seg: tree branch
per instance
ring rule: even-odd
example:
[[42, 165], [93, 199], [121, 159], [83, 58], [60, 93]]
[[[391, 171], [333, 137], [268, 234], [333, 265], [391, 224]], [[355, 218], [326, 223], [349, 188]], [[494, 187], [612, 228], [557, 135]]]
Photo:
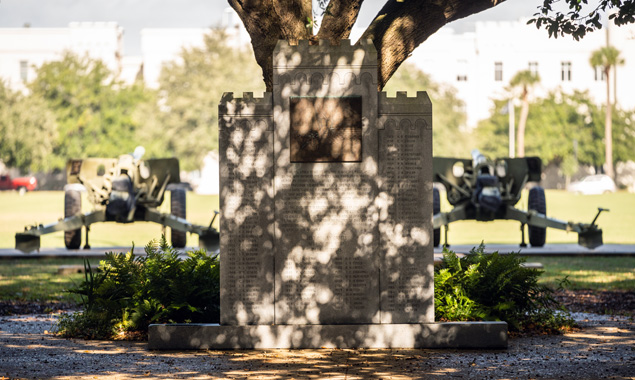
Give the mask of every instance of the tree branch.
[[307, 19], [311, 14], [311, 0], [228, 0], [229, 4], [237, 13], [251, 38], [251, 43], [257, 63], [262, 69], [264, 82], [266, 86], [266, 91], [271, 91], [273, 83], [273, 64], [272, 60], [273, 52], [279, 39], [293, 41], [310, 38], [310, 30], [306, 25]]
[[273, 0], [228, 0], [229, 4], [237, 13], [251, 38], [251, 43], [257, 63], [262, 68], [263, 74], [263, 79], [266, 86], [266, 91], [271, 91], [273, 82], [273, 71], [272, 54], [278, 40], [284, 38], [280, 23], [280, 19], [274, 9]]
[[309, 39], [311, 35], [311, 28], [308, 24], [312, 14], [312, 7], [311, 0], [275, 0], [274, 8], [280, 21], [281, 28], [286, 40], [292, 41], [294, 43], [299, 39]]
[[316, 38], [318, 39], [327, 39], [335, 42], [349, 37], [351, 30], [357, 19], [361, 5], [364, 0], [331, 0], [328, 6]]
[[412, 1], [388, 0], [360, 39], [372, 39], [378, 52], [379, 78], [378, 90], [381, 90], [401, 64], [414, 50], [418, 46], [439, 29], [448, 23], [482, 11], [500, 4], [506, 0], [426, 0]]

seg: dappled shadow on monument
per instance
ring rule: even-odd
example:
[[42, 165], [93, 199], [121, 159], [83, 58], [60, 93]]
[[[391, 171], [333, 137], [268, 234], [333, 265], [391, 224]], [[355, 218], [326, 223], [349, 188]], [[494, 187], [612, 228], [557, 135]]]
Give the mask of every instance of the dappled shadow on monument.
[[[281, 41], [274, 54], [274, 90], [257, 99], [247, 92], [240, 99], [226, 93], [220, 105], [221, 196], [221, 325], [299, 325], [433, 322], [433, 265], [431, 231], [431, 106], [424, 92], [410, 99], [402, 92], [392, 99], [377, 91], [377, 56], [371, 43], [352, 46], [345, 40], [338, 46], [330, 46], [323, 41], [313, 47], [301, 40], [297, 47]], [[362, 136], [354, 137], [358, 122]], [[313, 336], [299, 337], [310, 342]]]

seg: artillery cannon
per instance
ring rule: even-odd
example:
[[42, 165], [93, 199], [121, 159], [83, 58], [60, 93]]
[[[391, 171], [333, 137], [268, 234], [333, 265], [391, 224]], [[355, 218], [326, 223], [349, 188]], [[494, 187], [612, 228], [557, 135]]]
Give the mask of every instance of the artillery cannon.
[[[95, 223], [102, 222], [131, 223], [137, 221], [155, 222], [171, 229], [171, 244], [176, 248], [183, 248], [186, 243], [186, 232], [198, 234], [200, 247], [214, 251], [219, 248], [219, 233], [212, 225], [218, 213], [216, 211], [209, 226], [194, 225], [186, 220], [186, 189], [180, 185], [179, 163], [176, 158], [169, 158], [141, 160], [144, 150], [139, 146], [133, 155], [126, 154], [117, 158], [100, 158], [72, 159], [67, 162], [67, 185], [65, 189], [64, 218], [51, 224], [26, 227], [24, 231], [16, 234], [16, 248], [26, 253], [40, 249], [40, 236], [58, 231], [64, 231], [64, 238], [66, 249], [80, 249], [82, 236], [81, 231], [85, 227], [85, 248], [90, 248], [89, 241], [90, 226]], [[84, 186], [88, 194], [88, 199], [95, 209], [85, 214], [81, 212], [81, 195], [78, 184]], [[170, 214], [161, 213], [157, 208], [162, 204], [167, 188], [170, 187]]]
[[472, 150], [472, 159], [433, 157], [433, 181], [444, 185], [447, 192], [447, 200], [454, 208], [448, 213], [440, 211], [440, 193], [436, 186], [433, 190], [433, 212], [434, 246], [439, 246], [440, 242], [441, 227], [445, 227], [445, 245], [448, 245], [447, 233], [449, 224], [456, 221], [465, 220], [490, 221], [497, 220], [515, 220], [521, 222], [521, 246], [526, 248], [525, 237], [525, 225], [528, 226], [529, 243], [534, 247], [543, 247], [546, 241], [546, 227], [554, 228], [578, 233], [578, 244], [592, 249], [602, 245], [602, 230], [595, 224], [601, 212], [609, 210], [600, 208], [591, 224], [567, 222], [552, 218], [546, 216], [546, 205], [544, 189], [536, 185], [529, 190], [528, 212], [513, 207], [520, 201], [522, 191], [529, 182], [540, 182], [542, 171], [541, 159], [537, 157], [513, 158], [499, 158], [493, 161], [488, 159], [477, 150]]

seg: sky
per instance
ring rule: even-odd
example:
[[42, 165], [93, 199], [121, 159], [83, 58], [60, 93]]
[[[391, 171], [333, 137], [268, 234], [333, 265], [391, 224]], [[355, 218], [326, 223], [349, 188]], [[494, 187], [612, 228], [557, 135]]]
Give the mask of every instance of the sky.
[[[124, 53], [128, 55], [140, 54], [140, 32], [142, 28], [200, 27], [221, 26], [224, 10], [229, 7], [226, 0], [0, 0], [0, 28], [13, 27], [23, 27], [26, 23], [33, 27], [67, 27], [71, 21], [114, 21], [124, 28]], [[520, 18], [532, 16], [543, 0], [509, 0], [498, 6], [448, 25], [458, 32], [472, 31], [475, 21], [498, 20], [507, 20], [514, 21]], [[386, 0], [364, 0], [356, 26], [366, 27], [384, 4]]]

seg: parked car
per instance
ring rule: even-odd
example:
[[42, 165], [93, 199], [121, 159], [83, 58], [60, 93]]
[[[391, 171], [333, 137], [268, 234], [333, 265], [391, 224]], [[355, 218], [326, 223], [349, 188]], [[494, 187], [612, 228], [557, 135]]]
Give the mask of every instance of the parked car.
[[616, 187], [615, 183], [612, 178], [603, 174], [594, 175], [588, 176], [579, 181], [571, 183], [568, 187], [568, 191], [579, 194], [598, 194], [611, 193], [616, 191]]
[[13, 179], [8, 175], [0, 175], [0, 190], [17, 190], [23, 193], [27, 191], [32, 191], [36, 189], [37, 185], [37, 179], [33, 176], [13, 178]]

